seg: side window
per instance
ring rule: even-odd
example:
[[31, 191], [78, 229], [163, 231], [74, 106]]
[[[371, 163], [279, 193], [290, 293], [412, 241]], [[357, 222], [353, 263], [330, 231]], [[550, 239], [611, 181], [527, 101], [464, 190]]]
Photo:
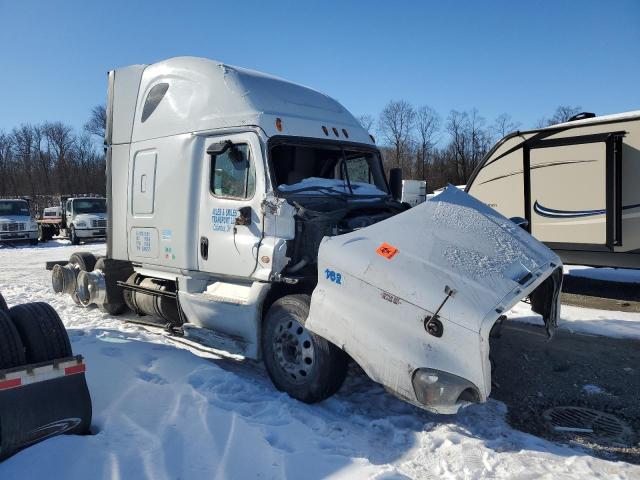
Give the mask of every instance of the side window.
[[72, 201], [70, 200], [68, 201], [67, 202], [66, 207], [66, 211], [70, 213], [72, 209]]
[[212, 193], [217, 196], [230, 198], [245, 199], [252, 197], [255, 191], [255, 168], [253, 160], [250, 155], [250, 151], [247, 144], [241, 144], [228, 149], [224, 153], [211, 156], [211, 167], [210, 188]]

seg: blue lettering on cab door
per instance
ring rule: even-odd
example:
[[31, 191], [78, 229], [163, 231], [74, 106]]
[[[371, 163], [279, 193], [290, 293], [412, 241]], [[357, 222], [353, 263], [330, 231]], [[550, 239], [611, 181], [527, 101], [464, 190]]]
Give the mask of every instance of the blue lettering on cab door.
[[238, 215], [238, 210], [231, 208], [214, 208], [212, 212], [212, 230], [215, 232], [228, 232], [232, 230], [235, 224], [236, 219]]

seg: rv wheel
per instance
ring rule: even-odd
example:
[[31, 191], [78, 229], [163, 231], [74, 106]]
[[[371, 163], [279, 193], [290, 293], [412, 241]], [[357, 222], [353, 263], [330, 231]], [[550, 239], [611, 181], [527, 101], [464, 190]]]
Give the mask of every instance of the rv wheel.
[[26, 359], [28, 363], [38, 363], [72, 356], [72, 351], [68, 335], [60, 318], [56, 312], [49, 304], [42, 302], [35, 302], [15, 306], [9, 309], [9, 313], [25, 347], [26, 353]]
[[305, 403], [314, 403], [325, 399], [334, 394], [341, 386], [345, 378], [348, 364], [346, 354], [334, 345], [306, 329], [304, 325], [309, 313], [310, 297], [306, 295], [288, 295], [276, 301], [267, 312], [263, 325], [262, 344], [265, 365], [272, 381], [278, 389]]
[[16, 328], [9, 316], [5, 311], [0, 308], [0, 370], [21, 366], [26, 364], [25, 351], [23, 344]]

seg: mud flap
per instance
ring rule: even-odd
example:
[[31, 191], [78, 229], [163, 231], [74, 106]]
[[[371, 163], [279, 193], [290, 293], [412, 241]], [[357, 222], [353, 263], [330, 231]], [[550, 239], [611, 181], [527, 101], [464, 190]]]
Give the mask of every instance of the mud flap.
[[82, 435], [90, 433], [92, 410], [91, 400], [84, 373], [77, 373], [0, 390], [0, 462], [24, 448], [51, 437], [62, 434], [77, 434]]
[[557, 267], [551, 275], [530, 294], [530, 298], [532, 309], [535, 313], [542, 315], [549, 338], [552, 337], [557, 325], [560, 314], [560, 298], [563, 276], [562, 267]]

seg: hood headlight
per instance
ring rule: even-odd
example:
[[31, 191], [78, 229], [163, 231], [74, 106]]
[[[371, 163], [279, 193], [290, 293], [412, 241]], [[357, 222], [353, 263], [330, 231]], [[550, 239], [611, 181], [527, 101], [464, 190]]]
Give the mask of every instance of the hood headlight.
[[85, 228], [87, 227], [87, 223], [84, 221], [79, 221], [75, 223], [75, 226], [78, 228]]

